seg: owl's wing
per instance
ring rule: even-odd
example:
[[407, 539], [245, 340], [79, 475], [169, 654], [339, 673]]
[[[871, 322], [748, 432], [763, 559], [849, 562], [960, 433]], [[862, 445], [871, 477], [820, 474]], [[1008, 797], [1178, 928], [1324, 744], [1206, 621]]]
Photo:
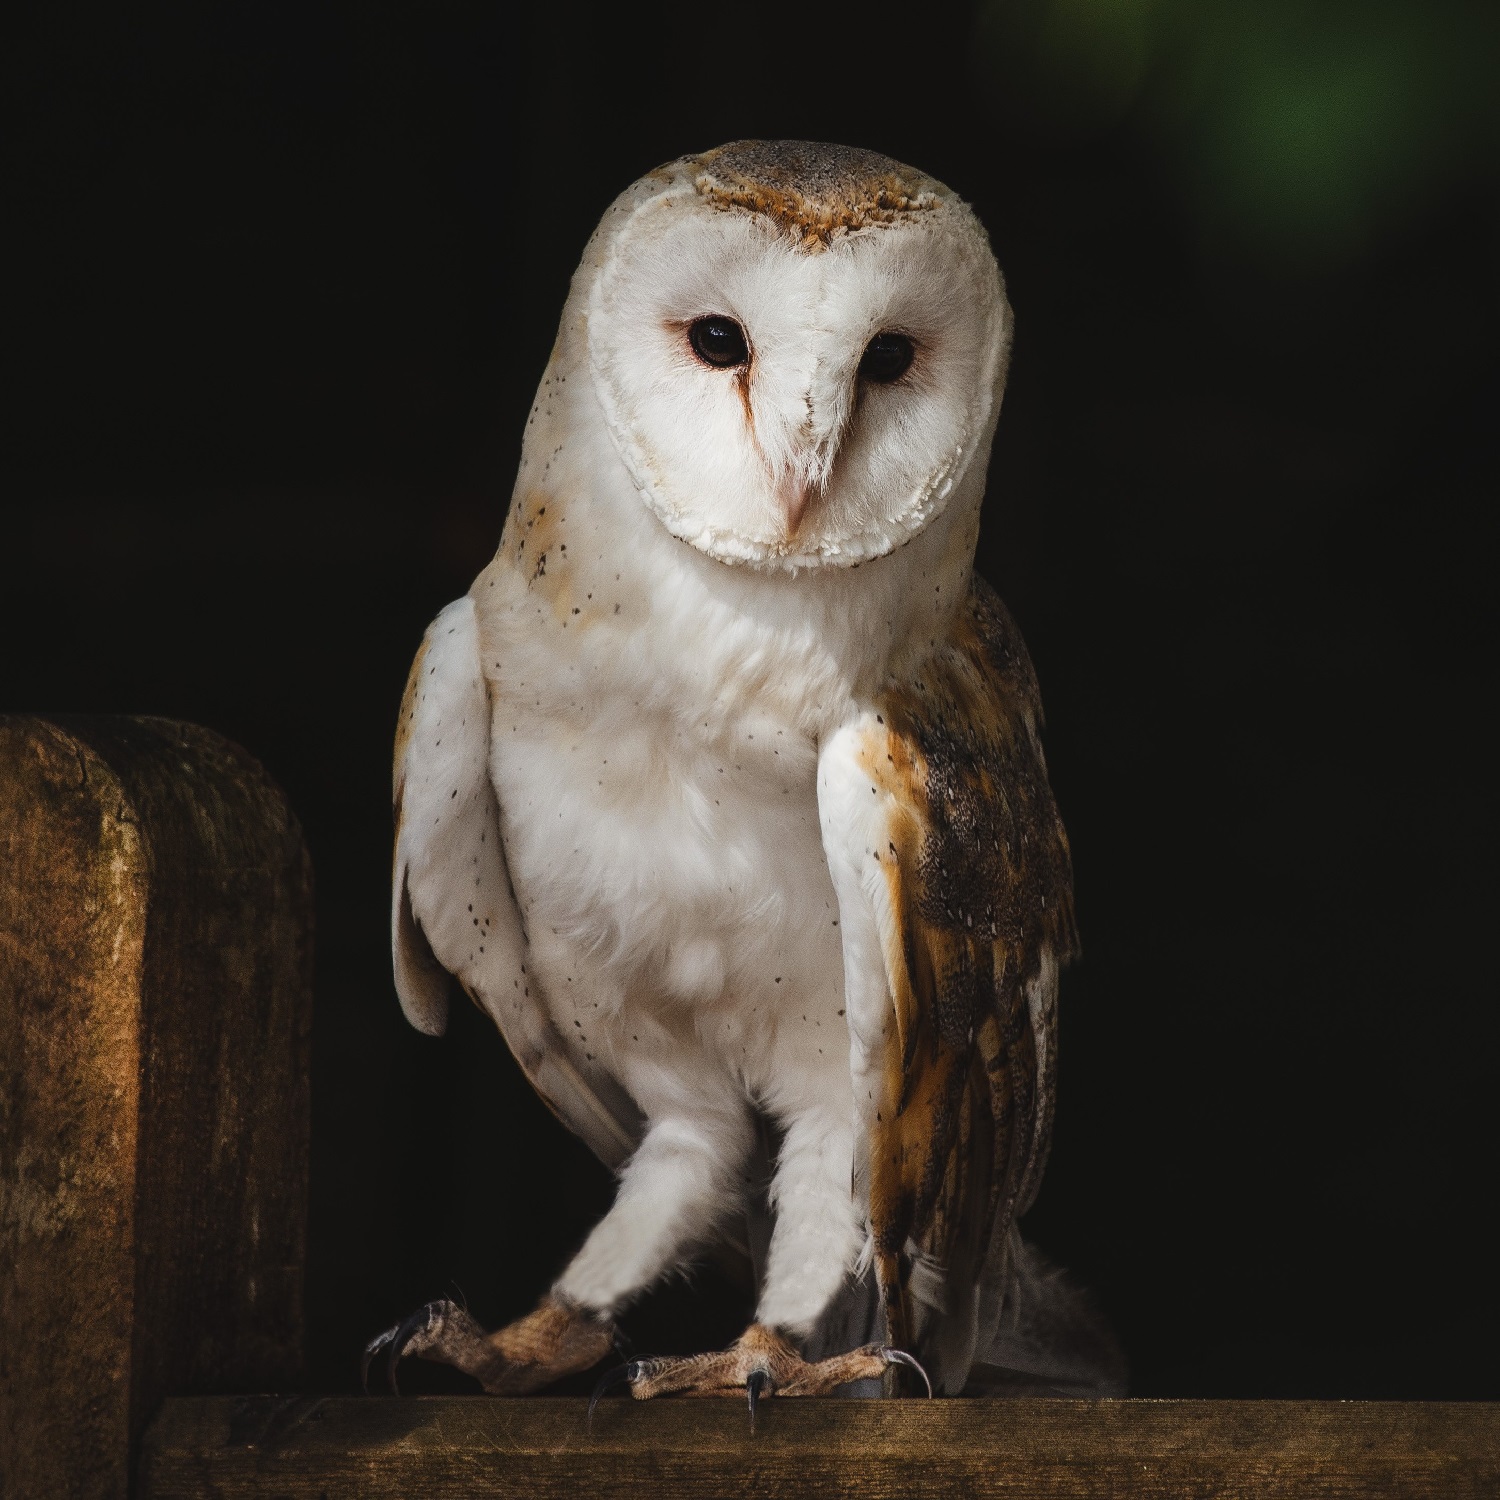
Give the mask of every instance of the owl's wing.
[[1035, 1194], [1047, 1154], [1052, 1116], [1058, 972], [1075, 948], [1069, 846], [1048, 783], [1039, 737], [1040, 705], [1034, 674], [1017, 629], [995, 593], [977, 577], [949, 636], [903, 681], [892, 682], [858, 719], [830, 738], [819, 759], [819, 799], [825, 847], [839, 898], [854, 1084], [862, 1121], [855, 1168], [868, 1188], [875, 1264], [892, 1338], [911, 1338], [904, 1257], [971, 1284], [980, 1274], [992, 1235], [1004, 1236]]
[[554, 1113], [608, 1165], [619, 1164], [640, 1139], [640, 1116], [612, 1077], [575, 1057], [559, 1037], [528, 971], [526, 938], [501, 843], [499, 805], [489, 770], [491, 708], [481, 664], [473, 600], [467, 596], [447, 606], [429, 628], [409, 674], [399, 719], [394, 762], [395, 847], [392, 900], [392, 945], [396, 987], [406, 1016], [418, 1030], [439, 1035], [446, 1027], [450, 975], [491, 1016], [532, 1085]]

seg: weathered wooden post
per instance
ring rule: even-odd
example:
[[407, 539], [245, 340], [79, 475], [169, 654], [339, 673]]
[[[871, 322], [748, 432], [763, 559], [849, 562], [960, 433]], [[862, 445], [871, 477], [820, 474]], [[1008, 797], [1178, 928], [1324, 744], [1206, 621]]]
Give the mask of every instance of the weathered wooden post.
[[249, 754], [208, 730], [155, 718], [0, 718], [0, 1494], [17, 1497], [126, 1495], [141, 1431], [165, 1395], [288, 1387], [300, 1374], [308, 1153], [312, 930], [311, 868], [301, 834], [283, 796]]

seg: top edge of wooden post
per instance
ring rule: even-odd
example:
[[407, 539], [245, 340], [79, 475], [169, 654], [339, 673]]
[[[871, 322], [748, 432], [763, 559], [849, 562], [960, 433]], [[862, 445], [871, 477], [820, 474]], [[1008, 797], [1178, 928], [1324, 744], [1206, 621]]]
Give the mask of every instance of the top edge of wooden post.
[[0, 714], [0, 736], [9, 742], [9, 753], [38, 757], [71, 753], [78, 764], [77, 794], [111, 797], [120, 793], [146, 813], [166, 804], [196, 807], [192, 838], [177, 853], [192, 858], [210, 857], [217, 866], [249, 863], [259, 866], [275, 845], [301, 851], [302, 831], [284, 792], [252, 753], [220, 733], [199, 724], [148, 715], [25, 714]]

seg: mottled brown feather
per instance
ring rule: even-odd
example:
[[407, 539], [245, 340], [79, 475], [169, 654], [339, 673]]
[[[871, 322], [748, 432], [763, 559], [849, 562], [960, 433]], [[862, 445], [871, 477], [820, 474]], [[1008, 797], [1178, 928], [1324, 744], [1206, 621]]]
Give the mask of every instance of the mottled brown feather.
[[1054, 1006], [1043, 1002], [1035, 1021], [1027, 992], [1040, 986], [1046, 964], [1066, 962], [1076, 950], [1068, 843], [1048, 781], [1040, 741], [1041, 708], [1034, 672], [1015, 624], [990, 586], [976, 577], [949, 638], [907, 680], [890, 685], [878, 701], [884, 741], [869, 747], [870, 773], [895, 793], [899, 808], [882, 862], [901, 940], [891, 975], [896, 1024], [886, 1057], [886, 1098], [900, 1102], [875, 1120], [871, 1145], [871, 1216], [877, 1264], [893, 1339], [909, 1332], [904, 1259], [911, 1244], [954, 1275], [978, 1276], [993, 1236], [1004, 1243], [1011, 1221], [1029, 1205], [1040, 1177], [1050, 1137], [1056, 1043]]

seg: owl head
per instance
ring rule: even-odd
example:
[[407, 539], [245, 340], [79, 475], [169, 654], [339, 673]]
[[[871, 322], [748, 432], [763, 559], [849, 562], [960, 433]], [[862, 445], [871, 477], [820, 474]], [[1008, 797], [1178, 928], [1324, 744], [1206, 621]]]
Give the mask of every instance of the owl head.
[[1008, 360], [1012, 320], [999, 270], [977, 218], [949, 189], [906, 166], [871, 152], [819, 143], [743, 141], [672, 163], [640, 179], [614, 203], [589, 245], [571, 300], [585, 309], [588, 363], [611, 438], [641, 498], [671, 533], [722, 562], [774, 568], [849, 566], [886, 554], [923, 531], [961, 493], [977, 507]]

